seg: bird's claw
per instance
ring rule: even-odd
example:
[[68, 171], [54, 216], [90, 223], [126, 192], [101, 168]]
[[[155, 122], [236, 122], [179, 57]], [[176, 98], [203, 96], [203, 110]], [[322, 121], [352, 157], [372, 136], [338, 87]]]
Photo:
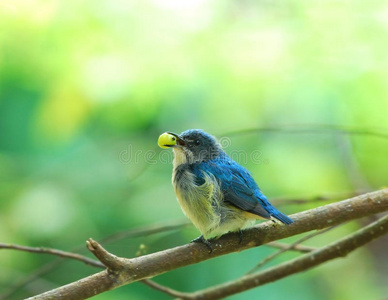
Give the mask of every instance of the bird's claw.
[[206, 245], [206, 246], [209, 250], [209, 254], [212, 253], [213, 249], [211, 243], [201, 235], [201, 236], [197, 238], [192, 240], [191, 242], [198, 243], [202, 243]]
[[243, 230], [239, 230], [239, 244], [241, 244], [243, 239]]

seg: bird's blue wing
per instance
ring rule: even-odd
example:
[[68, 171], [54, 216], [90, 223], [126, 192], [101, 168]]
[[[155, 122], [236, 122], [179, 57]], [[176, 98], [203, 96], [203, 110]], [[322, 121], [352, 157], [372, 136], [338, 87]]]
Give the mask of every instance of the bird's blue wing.
[[230, 159], [231, 160], [215, 160], [201, 163], [196, 165], [193, 170], [197, 180], [197, 184], [203, 183], [203, 172], [213, 174], [217, 179], [221, 187], [221, 189], [224, 195], [224, 201], [225, 201], [243, 210], [260, 216], [264, 218], [270, 218], [272, 205], [267, 201], [265, 197], [260, 191], [253, 178], [247, 170]]
[[213, 160], [197, 164], [193, 167], [193, 171], [196, 176], [196, 182], [199, 185], [204, 183], [203, 172], [213, 174], [220, 184], [224, 197], [224, 201], [225, 201], [243, 210], [268, 219], [272, 216], [277, 219], [286, 224], [292, 224], [293, 220], [276, 209], [267, 199], [262, 193], [249, 172], [230, 158], [225, 155]]

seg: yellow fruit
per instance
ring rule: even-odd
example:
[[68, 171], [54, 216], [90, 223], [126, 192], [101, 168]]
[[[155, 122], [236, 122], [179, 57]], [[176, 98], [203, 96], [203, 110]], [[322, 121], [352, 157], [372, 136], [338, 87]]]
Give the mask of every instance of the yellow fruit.
[[170, 147], [176, 145], [176, 137], [166, 132], [166, 133], [161, 134], [158, 139], [158, 146], [165, 149]]

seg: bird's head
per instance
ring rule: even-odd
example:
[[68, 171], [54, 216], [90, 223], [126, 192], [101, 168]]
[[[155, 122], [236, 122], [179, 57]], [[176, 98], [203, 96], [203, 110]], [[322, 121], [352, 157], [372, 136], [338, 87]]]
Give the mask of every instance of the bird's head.
[[210, 160], [221, 154], [221, 146], [213, 136], [199, 129], [191, 129], [178, 134], [180, 135], [170, 132], [166, 132], [159, 137], [158, 144], [161, 148], [173, 148], [176, 162], [177, 164], [188, 163], [196, 163]]

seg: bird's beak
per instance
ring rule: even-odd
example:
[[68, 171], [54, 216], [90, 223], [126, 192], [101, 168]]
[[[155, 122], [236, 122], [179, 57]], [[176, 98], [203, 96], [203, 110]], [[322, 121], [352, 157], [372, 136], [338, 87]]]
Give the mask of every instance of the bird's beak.
[[159, 147], [164, 148], [177, 147], [181, 147], [185, 145], [185, 141], [176, 134], [171, 132], [166, 132], [159, 136], [158, 143]]
[[185, 142], [180, 136], [176, 134], [171, 132], [167, 132], [167, 133], [176, 138], [176, 144], [173, 146], [185, 146], [186, 143]]

